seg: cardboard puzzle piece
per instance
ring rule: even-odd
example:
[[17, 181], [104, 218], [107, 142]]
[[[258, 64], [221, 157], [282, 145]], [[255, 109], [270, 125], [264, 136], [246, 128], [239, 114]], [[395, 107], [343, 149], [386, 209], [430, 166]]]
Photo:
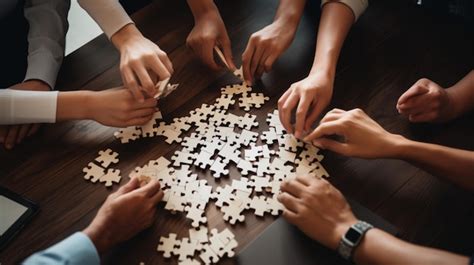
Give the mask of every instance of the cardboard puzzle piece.
[[286, 135], [282, 135], [278, 138], [279, 144], [282, 147], [286, 150], [292, 152], [296, 153], [298, 151], [298, 147], [303, 147], [304, 145], [304, 143], [299, 140], [292, 135], [288, 134], [284, 134]]
[[216, 102], [214, 105], [217, 109], [221, 109], [226, 110], [232, 105], [235, 103], [235, 100], [231, 99], [233, 98], [233, 95], [231, 94], [222, 94], [218, 99], [217, 97]]
[[223, 219], [233, 225], [237, 222], [244, 222], [245, 218], [245, 216], [241, 213], [245, 210], [245, 206], [242, 200], [239, 200], [238, 197], [233, 198], [235, 199], [230, 199], [226, 201], [226, 205], [221, 206], [221, 211], [223, 214]]
[[267, 97], [262, 93], [253, 93], [247, 94], [249, 93], [243, 93], [241, 98], [239, 98], [239, 106], [245, 110], [246, 111], [250, 111], [250, 109], [255, 108], [261, 108], [265, 102], [269, 100], [269, 97]]
[[182, 165], [183, 164], [192, 165], [194, 162], [196, 158], [194, 154], [183, 151], [177, 150], [171, 158], [171, 159], [173, 162], [173, 166], [178, 167]]
[[181, 141], [181, 145], [189, 152], [192, 152], [196, 150], [198, 146], [202, 144], [203, 140], [203, 136], [199, 134], [195, 133], [193, 133], [188, 137], [184, 137], [182, 143]]
[[100, 163], [103, 168], [107, 168], [108, 167], [112, 164], [115, 164], [119, 162], [118, 156], [120, 155], [116, 152], [113, 152], [109, 147], [108, 149], [101, 151], [99, 151], [99, 156], [94, 160]]
[[256, 192], [263, 192], [264, 188], [270, 187], [270, 180], [269, 176], [261, 177], [256, 176], [252, 176], [251, 178], [253, 182], [254, 190]]
[[181, 241], [176, 239], [177, 235], [178, 234], [170, 233], [168, 237], [162, 237], [160, 238], [160, 242], [157, 248], [157, 251], [162, 252], [163, 252], [163, 256], [166, 258], [170, 258], [172, 253], [174, 253], [175, 249], [175, 247], [179, 246], [180, 242]]
[[207, 243], [209, 239], [208, 238], [208, 231], [207, 227], [203, 226], [200, 226], [198, 229], [194, 228], [190, 229], [189, 232], [189, 237], [191, 241], [194, 241], [199, 243], [200, 244]]
[[151, 137], [155, 136], [156, 132], [156, 122], [157, 120], [161, 120], [163, 118], [161, 113], [162, 112], [159, 111], [155, 112], [150, 120], [145, 124], [139, 127], [141, 131], [141, 137]]
[[130, 127], [123, 128], [118, 131], [114, 133], [114, 136], [121, 141], [122, 144], [127, 143], [128, 143], [131, 141], [137, 140], [140, 136], [142, 131], [135, 126], [128, 126]]
[[228, 203], [230, 200], [234, 198], [234, 197], [233, 193], [234, 189], [232, 186], [226, 185], [223, 187], [217, 187], [216, 191], [211, 195], [211, 198], [216, 200], [215, 203], [216, 206], [220, 208], [221, 207], [225, 204], [223, 203]]
[[237, 165], [237, 168], [240, 169], [240, 173], [244, 176], [246, 176], [250, 174], [252, 171], [252, 173], [256, 173], [256, 169], [253, 164], [249, 161], [242, 159], [241, 159]]
[[279, 137], [280, 136], [276, 133], [275, 128], [271, 127], [270, 127], [268, 131], [264, 131], [260, 136], [260, 139], [266, 143], [266, 144], [271, 145], [277, 141]]
[[202, 216], [206, 214], [205, 213], [204, 209], [199, 208], [198, 204], [196, 203], [192, 203], [191, 206], [187, 206], [185, 207], [185, 211], [187, 211], [187, 215], [186, 216], [187, 218], [192, 220], [192, 226], [195, 227], [195, 228], [200, 226], [200, 223], [204, 223], [203, 224], [207, 222], [207, 218], [204, 216]]
[[227, 169], [226, 168], [228, 164], [223, 162], [223, 159], [219, 158], [217, 158], [212, 165], [210, 169], [213, 174], [214, 179], [215, 178], [219, 178], [223, 176], [227, 176], [229, 174], [229, 170]]
[[212, 162], [212, 156], [214, 155], [205, 151], [201, 150], [200, 153], [195, 156], [195, 158], [194, 165], [195, 165], [204, 170], [211, 166]]
[[250, 208], [255, 210], [254, 211], [255, 215], [260, 216], [260, 217], [264, 216], [264, 213], [268, 211], [268, 207], [267, 200], [265, 196], [254, 196], [251, 201], [250, 204]]
[[258, 123], [256, 120], [256, 115], [251, 115], [248, 113], [247, 112], [244, 116], [240, 116], [239, 119], [239, 124], [238, 122], [237, 126], [242, 129], [250, 130], [254, 127], [258, 127]]
[[210, 264], [217, 263], [219, 260], [220, 259], [218, 255], [211, 249], [210, 245], [203, 245], [199, 256], [202, 261], [206, 264]]
[[213, 154], [217, 151], [220, 151], [225, 144], [226, 143], [222, 141], [216, 136], [211, 139], [206, 141], [203, 144], [203, 148], [202, 146], [201, 151], [204, 151], [208, 153]]
[[252, 90], [252, 88], [245, 83], [243, 83], [239, 84], [229, 85], [221, 89], [221, 93], [223, 94], [230, 95], [236, 95], [251, 92]]
[[121, 179], [120, 172], [120, 170], [116, 169], [108, 169], [107, 173], [101, 177], [100, 177], [99, 181], [101, 182], [105, 182], [105, 186], [108, 187], [112, 186], [113, 183], [119, 183]]
[[278, 201], [277, 196], [277, 195], [272, 196], [274, 197], [267, 198], [268, 213], [269, 211], [271, 215], [276, 216], [277, 216], [284, 210], [284, 206]]
[[240, 151], [236, 146], [232, 146], [232, 145], [228, 143], [219, 151], [218, 155], [222, 158], [224, 163], [228, 163], [231, 161], [232, 161], [236, 164], [238, 164], [240, 161], [241, 160], [240, 155]]
[[178, 256], [178, 261], [183, 261], [187, 259], [188, 257], [191, 258], [195, 255], [196, 251], [197, 251], [201, 249], [201, 245], [196, 242], [191, 240], [188, 238], [182, 238], [180, 242], [180, 245], [174, 250], [174, 254]]
[[84, 175], [84, 179], [89, 180], [94, 183], [98, 181], [105, 173], [105, 170], [99, 166], [92, 162], [90, 162], [87, 167], [83, 168], [83, 172], [87, 174]]

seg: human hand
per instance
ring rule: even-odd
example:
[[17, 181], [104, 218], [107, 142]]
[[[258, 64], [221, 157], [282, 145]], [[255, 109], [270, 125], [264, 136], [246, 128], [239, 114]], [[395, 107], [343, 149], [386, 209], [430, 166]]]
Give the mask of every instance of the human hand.
[[401, 96], [398, 101], [396, 106], [399, 113], [407, 117], [412, 122], [444, 122], [456, 117], [455, 107], [448, 91], [429, 79], [420, 79]]
[[258, 79], [262, 76], [264, 72], [270, 72], [274, 63], [290, 45], [294, 38], [297, 27], [297, 23], [290, 23], [287, 21], [276, 20], [271, 24], [260, 30], [252, 34], [249, 40], [246, 48], [242, 55], [242, 67], [244, 79], [247, 83], [251, 85], [254, 79]]
[[222, 50], [226, 62], [232, 71], [236, 69], [233, 59], [230, 40], [223, 21], [215, 5], [214, 7], [207, 11], [195, 15], [195, 23], [194, 27], [188, 36], [186, 41], [187, 45], [202, 62], [213, 70], [218, 70], [222, 68], [216, 62], [214, 58], [214, 47], [217, 46]]
[[[286, 131], [291, 134], [294, 133], [296, 138], [301, 139], [306, 131], [308, 131], [324, 109], [328, 106], [332, 97], [333, 89], [333, 77], [322, 73], [317, 73], [307, 77], [304, 79], [291, 85], [289, 89], [281, 96], [278, 102], [278, 106], [280, 119]], [[296, 111], [296, 123], [294, 127], [291, 123], [291, 118], [293, 111]]]
[[[12, 149], [16, 144], [20, 144], [25, 138], [33, 135], [40, 129], [40, 124], [23, 124], [21, 125], [10, 125], [0, 126], [0, 144], [3, 144], [6, 149]], [[29, 80], [24, 82], [13, 85], [10, 89], [20, 90], [41, 91], [50, 91], [49, 85], [42, 81], [38, 80]]]
[[156, 108], [157, 102], [155, 98], [147, 98], [141, 103], [135, 100], [130, 90], [121, 88], [123, 89], [111, 89], [90, 93], [86, 101], [88, 115], [86, 114], [87, 119], [92, 119], [106, 126], [121, 127], [125, 127], [137, 125], [142, 125], [148, 122], [152, 118], [154, 113], [158, 110]]
[[119, 49], [121, 57], [120, 62], [120, 69], [124, 85], [131, 90], [136, 100], [142, 103], [145, 99], [144, 93], [149, 97], [153, 97], [157, 92], [155, 87], [157, 78], [161, 81], [170, 77], [173, 73], [173, 66], [166, 53], [160, 49], [157, 45], [143, 36], [133, 24], [129, 24], [113, 35], [111, 39], [115, 46]]
[[278, 200], [284, 205], [283, 217], [291, 223], [295, 225], [308, 236], [333, 250], [337, 249], [338, 244], [343, 236], [351, 226], [358, 221], [352, 212], [350, 207], [342, 194], [328, 182], [321, 178], [312, 177], [306, 175], [299, 176], [292, 180], [283, 182], [281, 186], [282, 193], [278, 196]]
[[123, 186], [116, 192], [108, 196], [106, 200], [89, 226], [83, 231], [91, 240], [99, 253], [103, 253], [115, 245], [129, 239], [144, 229], [149, 227], [155, 219], [156, 207], [163, 197], [163, 192], [160, 188], [160, 183], [154, 180], [141, 187], [138, 178], [132, 178], [128, 183]]
[[[392, 134], [388, 132], [377, 123], [369, 117], [360, 109], [355, 109], [350, 111], [346, 111], [338, 109], [333, 109], [322, 119], [318, 127], [303, 140], [310, 142], [323, 149], [327, 149], [346, 156], [352, 156], [364, 158], [378, 158], [393, 157], [397, 156], [397, 148], [401, 142], [405, 139], [401, 136]], [[332, 135], [338, 135], [345, 139], [342, 142], [330, 139], [325, 137]]]

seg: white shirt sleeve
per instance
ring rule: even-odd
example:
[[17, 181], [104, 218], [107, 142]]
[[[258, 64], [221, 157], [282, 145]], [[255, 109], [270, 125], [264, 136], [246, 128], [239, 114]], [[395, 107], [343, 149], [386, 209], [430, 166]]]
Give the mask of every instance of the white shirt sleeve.
[[58, 91], [31, 91], [7, 89], [0, 89], [0, 125], [22, 124], [37, 123], [52, 123], [56, 122], [57, 103]]
[[78, 0], [79, 5], [88, 12], [88, 13], [97, 23], [108, 37], [109, 39], [118, 31], [125, 26], [133, 22], [119, 2], [118, 0]]
[[354, 14], [355, 18], [355, 22], [359, 18], [368, 6], [368, 0], [322, 0], [321, 3], [321, 7], [327, 3], [332, 2], [339, 2], [346, 5], [351, 9]]

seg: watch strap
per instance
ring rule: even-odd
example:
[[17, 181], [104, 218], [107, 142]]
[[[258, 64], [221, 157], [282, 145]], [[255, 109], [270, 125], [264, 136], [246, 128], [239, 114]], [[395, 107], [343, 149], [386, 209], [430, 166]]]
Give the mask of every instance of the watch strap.
[[350, 229], [348, 231], [352, 229], [356, 231], [360, 234], [359, 238], [356, 242], [352, 242], [346, 237], [347, 233], [344, 235], [340, 242], [337, 250], [340, 255], [345, 259], [348, 260], [352, 260], [352, 255], [354, 251], [354, 250], [360, 243], [366, 232], [372, 228], [374, 227], [370, 224], [366, 222], [362, 221], [359, 220], [356, 224], [352, 225]]

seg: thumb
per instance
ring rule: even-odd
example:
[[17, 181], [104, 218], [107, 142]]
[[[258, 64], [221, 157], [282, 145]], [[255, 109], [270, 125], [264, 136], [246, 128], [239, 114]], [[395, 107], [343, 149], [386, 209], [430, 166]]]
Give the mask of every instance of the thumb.
[[220, 41], [225, 59], [231, 71], [235, 71], [237, 69], [233, 61], [233, 57], [232, 53], [231, 44], [230, 40], [228, 38], [224, 38], [224, 39]]
[[348, 145], [347, 143], [343, 143], [327, 138], [320, 138], [312, 141], [313, 144], [317, 147], [322, 148], [320, 149], [325, 149], [341, 154], [345, 155], [347, 153]]
[[116, 195], [118, 196], [129, 193], [130, 192], [138, 188], [139, 186], [139, 182], [137, 177], [132, 177], [129, 182], [124, 185], [119, 189], [117, 190]]

